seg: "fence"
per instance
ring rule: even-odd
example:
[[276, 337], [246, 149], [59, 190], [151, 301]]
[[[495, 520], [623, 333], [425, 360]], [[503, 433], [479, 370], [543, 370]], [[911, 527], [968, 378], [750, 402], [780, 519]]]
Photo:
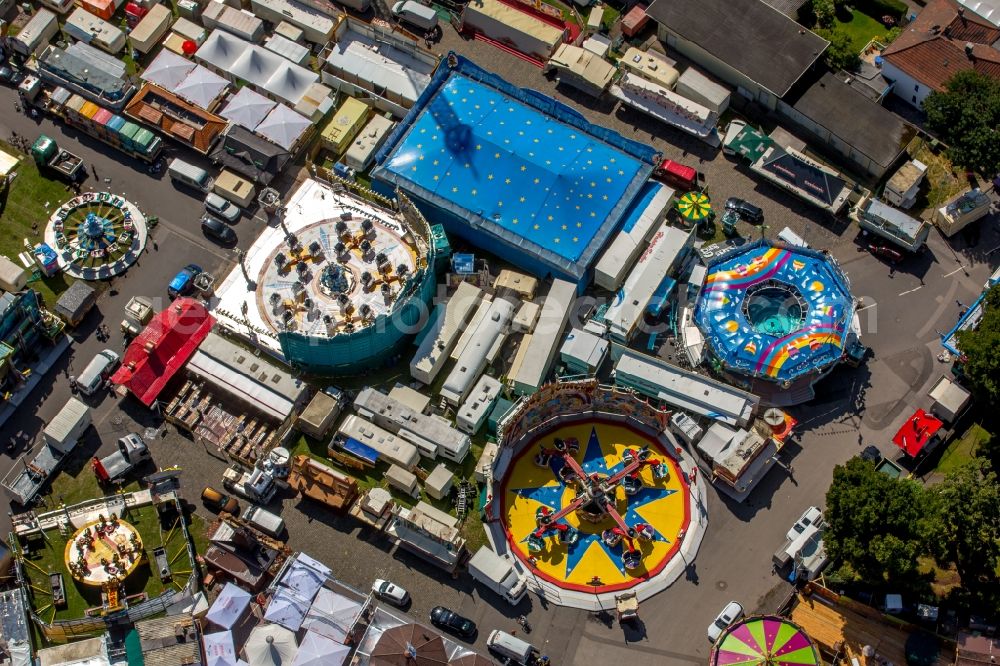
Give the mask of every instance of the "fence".
[[[200, 585], [200, 578], [190, 535], [186, 521], [180, 518], [180, 526], [191, 568], [191, 572], [181, 590], [165, 592], [158, 596], [130, 606], [124, 610], [98, 617], [92, 617], [46, 622], [38, 615], [33, 606], [28, 610], [31, 620], [37, 625], [47, 641], [59, 643], [73, 639], [101, 634], [124, 621], [131, 623], [154, 616], [164, 611], [170, 606], [193, 595]], [[23, 552], [14, 532], [9, 535], [9, 542], [14, 559], [16, 580], [26, 599], [33, 600], [33, 589], [23, 570]], [[82, 507], [93, 507], [103, 502], [93, 500], [73, 507], [70, 513], [86, 510]], [[177, 498], [171, 498], [166, 502], [173, 502], [179, 516], [183, 516], [183, 508]], [[38, 523], [52, 514], [64, 514], [62, 510], [39, 517]], [[121, 498], [127, 504], [132, 495]]]

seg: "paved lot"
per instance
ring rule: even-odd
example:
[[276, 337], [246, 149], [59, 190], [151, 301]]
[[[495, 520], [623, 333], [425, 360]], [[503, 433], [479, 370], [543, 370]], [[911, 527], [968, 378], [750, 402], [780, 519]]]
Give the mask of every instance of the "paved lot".
[[[895, 271], [855, 246], [855, 228], [829, 220], [771, 186], [752, 179], [747, 171], [698, 142], [630, 111], [611, 111], [572, 91], [554, 87], [537, 69], [481, 43], [463, 41], [448, 29], [440, 48], [456, 48], [517, 84], [533, 87], [575, 105], [589, 119], [653, 145], [668, 157], [699, 165], [716, 200], [738, 195], [761, 205], [774, 232], [788, 225], [814, 246], [830, 249], [840, 261], [867, 307], [862, 314], [873, 356], [861, 369], [839, 369], [821, 384], [818, 399], [795, 410], [802, 433], [783, 455], [794, 468], [793, 476], [775, 468], [746, 505], [735, 505], [712, 491], [709, 495], [710, 530], [686, 577], [641, 607], [645, 631], [630, 632], [579, 611], [541, 605], [536, 598], [515, 609], [471, 586], [468, 578], [453, 580], [406, 554], [387, 556], [385, 541], [307, 500], [280, 499], [293, 548], [305, 550], [327, 562], [344, 581], [365, 589], [376, 576], [388, 577], [412, 590], [414, 614], [423, 618], [433, 605], [446, 604], [480, 623], [479, 646], [491, 628], [515, 629], [512, 617], [527, 612], [535, 629], [529, 638], [557, 663], [589, 664], [627, 659], [672, 664], [704, 663], [709, 651], [704, 628], [729, 599], [740, 599], [747, 607], [772, 609], [788, 587], [771, 573], [770, 558], [788, 527], [807, 505], [821, 504], [834, 465], [857, 453], [863, 443], [874, 443], [889, 453], [888, 440], [908, 409], [922, 401], [927, 385], [945, 369], [937, 360], [936, 330], [950, 329], [963, 304], [974, 298], [999, 255], [986, 253], [1000, 245], [996, 220], [985, 223], [978, 248], [948, 244], [934, 232], [928, 254], [908, 260]], [[159, 249], [150, 251], [100, 302], [98, 309], [77, 332], [74, 347], [8, 428], [36, 433], [69, 397], [66, 376], [79, 369], [104, 345], [90, 334], [102, 320], [115, 331], [110, 345], [120, 347], [117, 323], [126, 300], [136, 294], [160, 296], [176, 268], [192, 260], [221, 275], [231, 256], [202, 238], [197, 228], [200, 200], [175, 189], [167, 179], [151, 180], [141, 166], [119, 162], [121, 155], [89, 139], [81, 143], [45, 121], [38, 127], [23, 115], [3, 113], [0, 135], [50, 133], [96, 166], [101, 177], [111, 177], [111, 190], [124, 193], [162, 220], [153, 237]], [[204, 485], [217, 485], [226, 463], [170, 429], [151, 447], [157, 466], [180, 465], [184, 470], [184, 497], [206, 515], [196, 497]], [[81, 465], [96, 449], [105, 454], [120, 433], [155, 421], [131, 400], [122, 401], [125, 419], [117, 426], [118, 404], [107, 397], [96, 406], [96, 436], [87, 442], [77, 462]], [[262, 223], [244, 219], [237, 227], [241, 245], [248, 244]], [[0, 108], [13, 108], [12, 93], [0, 91]], [[6, 457], [0, 472], [8, 470], [13, 460]]]

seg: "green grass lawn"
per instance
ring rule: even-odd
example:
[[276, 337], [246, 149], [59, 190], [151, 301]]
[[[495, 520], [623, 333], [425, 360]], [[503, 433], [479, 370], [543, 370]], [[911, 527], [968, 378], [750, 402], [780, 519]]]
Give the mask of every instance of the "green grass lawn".
[[[83, 617], [87, 610], [101, 605], [101, 588], [77, 583], [65, 568], [64, 557], [67, 540], [56, 530], [49, 530], [44, 540], [38, 538], [32, 542], [24, 568], [32, 587], [34, 608], [45, 621], [73, 619]], [[180, 589], [190, 571], [182, 529], [174, 522], [161, 527], [159, 514], [153, 505], [132, 509], [124, 519], [138, 529], [146, 554], [145, 561], [124, 581], [128, 595], [144, 592], [149, 599], [158, 596], [168, 589]], [[174, 579], [166, 583], [161, 582], [150, 566], [153, 548], [165, 545]], [[56, 611], [50, 603], [48, 572], [59, 572], [63, 573], [67, 602], [66, 607]]]
[[962, 437], [951, 442], [942, 455], [935, 472], [942, 475], [946, 475], [972, 459], [975, 455], [980, 445], [991, 438], [991, 434], [979, 425], [974, 425], [965, 432]]
[[[845, 16], [841, 16], [841, 12], [838, 12], [834, 27], [843, 31], [850, 36], [853, 50], [858, 53], [873, 39], [884, 39], [888, 31], [880, 21], [857, 10], [853, 10], [846, 7], [842, 10]], [[847, 14], [851, 15], [849, 20], [843, 20]]]
[[[18, 254], [26, 249], [24, 243], [25, 238], [33, 245], [43, 241], [45, 227], [52, 211], [74, 195], [66, 190], [66, 185], [63, 181], [50, 178], [40, 172], [31, 158], [1, 141], [0, 146], [5, 151], [21, 158], [16, 177], [5, 190], [0, 191], [0, 252], [19, 266]], [[60, 273], [51, 278], [42, 278], [29, 284], [42, 295], [47, 306], [51, 307], [60, 294], [72, 283], [73, 279]]]

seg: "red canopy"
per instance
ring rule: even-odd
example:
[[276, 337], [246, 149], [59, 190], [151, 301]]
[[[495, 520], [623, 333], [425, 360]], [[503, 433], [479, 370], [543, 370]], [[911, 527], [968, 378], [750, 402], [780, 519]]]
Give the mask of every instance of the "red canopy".
[[942, 421], [919, 408], [903, 425], [893, 438], [893, 443], [900, 448], [908, 455], [912, 457], [918, 454], [943, 425]]
[[166, 309], [156, 314], [147, 326], [131, 343], [125, 353], [122, 364], [111, 378], [112, 383], [125, 386], [144, 404], [150, 407], [170, 379], [188, 360], [213, 327], [215, 321], [200, 301], [188, 298], [178, 298]]

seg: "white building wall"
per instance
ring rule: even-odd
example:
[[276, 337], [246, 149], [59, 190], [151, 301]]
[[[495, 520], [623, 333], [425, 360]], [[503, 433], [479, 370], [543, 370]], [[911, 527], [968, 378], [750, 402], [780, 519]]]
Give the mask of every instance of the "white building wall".
[[885, 78], [893, 82], [892, 94], [920, 111], [924, 101], [934, 90], [921, 83], [888, 61], [883, 61], [882, 73]]

